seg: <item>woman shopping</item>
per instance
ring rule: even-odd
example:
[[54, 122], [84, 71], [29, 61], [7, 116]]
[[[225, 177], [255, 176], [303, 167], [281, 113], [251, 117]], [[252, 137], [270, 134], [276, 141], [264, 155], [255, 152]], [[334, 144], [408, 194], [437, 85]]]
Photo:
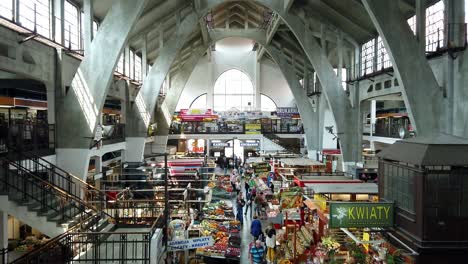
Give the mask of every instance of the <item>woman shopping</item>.
[[276, 237], [276, 231], [272, 223], [271, 222], [265, 232], [266, 234], [266, 242], [267, 252], [266, 257], [267, 263], [274, 263], [275, 261], [275, 257]]

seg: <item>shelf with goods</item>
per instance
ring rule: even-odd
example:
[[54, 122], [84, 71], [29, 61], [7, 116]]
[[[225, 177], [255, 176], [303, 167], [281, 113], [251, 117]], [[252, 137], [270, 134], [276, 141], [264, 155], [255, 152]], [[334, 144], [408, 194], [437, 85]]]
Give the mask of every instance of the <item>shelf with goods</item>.
[[239, 236], [241, 227], [240, 222], [234, 219], [233, 207], [230, 201], [219, 201], [211, 203], [205, 205], [203, 209], [203, 214], [201, 223], [190, 227], [190, 229], [195, 229], [199, 230], [202, 236], [213, 236], [214, 242], [214, 246], [199, 248], [196, 251], [196, 255], [205, 257], [218, 258], [231, 258], [238, 259], [240, 256], [240, 236]]
[[277, 245], [279, 245], [277, 248], [278, 259], [279, 263], [305, 263], [306, 260], [310, 259], [311, 254], [312, 256], [313, 247], [315, 243], [313, 236], [310, 230], [311, 227], [307, 225], [300, 226], [299, 224], [292, 223], [288, 224], [285, 224], [281, 229], [277, 231]]

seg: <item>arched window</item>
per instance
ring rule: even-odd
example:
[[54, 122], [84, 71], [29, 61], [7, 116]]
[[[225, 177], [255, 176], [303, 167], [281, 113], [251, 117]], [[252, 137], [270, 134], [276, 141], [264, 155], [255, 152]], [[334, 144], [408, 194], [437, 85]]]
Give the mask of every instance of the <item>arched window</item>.
[[269, 97], [267, 95], [261, 94], [261, 111], [270, 112], [276, 111], [277, 106], [275, 102]]
[[207, 107], [207, 95], [208, 94], [204, 93], [195, 98], [192, 102], [189, 107], [191, 109], [206, 109]]
[[255, 96], [252, 82], [246, 74], [239, 70], [235, 69], [231, 69], [220, 75], [215, 84], [213, 98], [214, 102], [213, 106], [215, 111], [226, 111], [235, 108], [241, 111], [253, 110]]

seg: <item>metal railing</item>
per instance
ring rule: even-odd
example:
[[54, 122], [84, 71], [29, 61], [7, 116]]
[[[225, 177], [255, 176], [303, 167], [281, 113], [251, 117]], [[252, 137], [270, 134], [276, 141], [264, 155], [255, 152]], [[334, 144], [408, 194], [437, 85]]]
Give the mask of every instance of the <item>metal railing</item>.
[[163, 228], [165, 219], [161, 217], [154, 221], [149, 231], [145, 232], [76, 232], [72, 230], [61, 235], [51, 240], [42, 247], [23, 256], [12, 263], [18, 264], [47, 263], [112, 263], [116, 262], [121, 263], [151, 263], [151, 258], [152, 238], [158, 228]]
[[7, 150], [10, 146], [27, 151], [45, 151], [51, 154], [55, 152], [55, 124], [16, 124], [0, 123], [0, 147]]
[[[177, 128], [171, 127], [170, 134], [224, 134], [245, 134], [250, 131], [245, 129], [245, 124], [240, 124], [235, 128], [227, 126], [219, 125], [215, 127], [209, 127], [204, 125], [203, 122], [196, 122], [200, 125], [193, 125], [187, 128], [188, 127], [180, 128], [182, 127]], [[266, 134], [304, 134], [303, 128], [295, 125], [291, 126], [283, 126], [277, 130], [276, 125], [270, 124], [262, 124], [259, 133]]]
[[[42, 158], [30, 152], [26, 152], [12, 148], [11, 147], [6, 159], [10, 164], [22, 171], [26, 172], [34, 176], [35, 179], [45, 182], [52, 187], [61, 193], [68, 196], [85, 207], [97, 212], [102, 208], [107, 198], [105, 193], [99, 190], [77, 177]], [[85, 199], [95, 202], [92, 205], [86, 203]]]
[[112, 129], [110, 133], [108, 134], [103, 135], [103, 144], [111, 144], [125, 141], [125, 124], [113, 124], [115, 125], [111, 125]]

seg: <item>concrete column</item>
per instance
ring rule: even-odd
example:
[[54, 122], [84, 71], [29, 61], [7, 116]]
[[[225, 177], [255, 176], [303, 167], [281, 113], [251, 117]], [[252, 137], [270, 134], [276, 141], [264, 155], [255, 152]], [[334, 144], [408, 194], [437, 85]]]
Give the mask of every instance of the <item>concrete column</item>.
[[426, 0], [416, 0], [416, 37], [419, 43], [419, 51], [425, 54], [426, 44]]
[[159, 49], [162, 49], [164, 46], [164, 28], [161, 26], [159, 29], [159, 36], [158, 34], [159, 40]]
[[123, 48], [128, 38], [128, 34], [139, 17], [146, 3], [146, 0], [129, 1], [125, 0], [115, 0], [100, 27], [100, 32], [91, 43], [89, 50], [80, 65], [74, 77], [70, 88], [67, 94], [61, 95], [57, 101], [57, 138], [58, 142], [57, 157], [58, 165], [81, 178], [85, 179], [89, 160], [89, 151], [108, 91], [113, 79], [113, 72]]
[[375, 130], [376, 118], [376, 100], [371, 100], [370, 109], [370, 136], [373, 136]]
[[465, 5], [464, 0], [444, 0], [445, 8], [445, 21], [446, 25], [445, 30], [445, 38], [448, 42], [450, 47], [464, 47], [466, 38], [465, 35], [467, 30], [464, 28], [465, 22]]
[[124, 50], [124, 73], [126, 76], [130, 76], [131, 69], [130, 68], [130, 47], [127, 45]]
[[[54, 31], [53, 34], [55, 41], [61, 44], [65, 44], [64, 39], [65, 35], [63, 19], [64, 17], [64, 1], [66, 0], [53, 0], [53, 23], [52, 23]], [[19, 12], [16, 17], [19, 18]], [[19, 11], [19, 7], [15, 10]], [[17, 1], [19, 0], [14, 0]]]
[[144, 80], [147, 74], [148, 70], [148, 66], [147, 51], [147, 35], [144, 35], [143, 38], [143, 46], [141, 51], [142, 55], [142, 80]]
[[84, 24], [83, 35], [83, 40], [85, 54], [86, 56], [86, 52], [90, 47], [93, 37], [93, 17], [94, 19], [93, 10], [93, 0], [84, 0], [83, 2], [84, 18], [83, 16], [84, 21], [83, 26]]
[[304, 129], [305, 137], [307, 144], [307, 150], [309, 154], [309, 158], [313, 159], [317, 158], [315, 156], [316, 151], [320, 148], [318, 140], [317, 130], [314, 126], [314, 123], [317, 123], [318, 113], [315, 113], [312, 106], [309, 101], [306, 90], [302, 86], [297, 78], [295, 72], [294, 67], [287, 63], [285, 56], [282, 52], [270, 46], [267, 50], [271, 57], [275, 60], [284, 76], [287, 81], [296, 102], [300, 115], [301, 115]]
[[[421, 51], [418, 43], [405, 18], [401, 13], [397, 1], [363, 0], [363, 3], [383, 41], [393, 64], [396, 75], [404, 88], [403, 92], [403, 96], [409, 115], [411, 122], [415, 129], [418, 135], [428, 135], [439, 131], [440, 108], [442, 103], [442, 94], [431, 68], [425, 56]], [[414, 65], [418, 65], [418, 70], [414, 71]]]
[[261, 110], [261, 63], [255, 59], [255, 102], [252, 102], [252, 109], [255, 110], [253, 109]]
[[[207, 108], [210, 109], [214, 109], [214, 99], [213, 94], [214, 86], [216, 81], [215, 70], [215, 61], [214, 59], [210, 59], [208, 65], [207, 63], [209, 77], [208, 75], [207, 78], [209, 78], [209, 82], [208, 82], [212, 88], [213, 89], [207, 89]], [[211, 48], [209, 45], [208, 50], [209, 50], [208, 53], [211, 53]], [[208, 57], [211, 58], [211, 57], [212, 56]]]
[[206, 154], [208, 157], [210, 153], [210, 149], [211, 145], [210, 147], [211, 142], [210, 139], [206, 139]]
[[338, 33], [337, 42], [337, 51], [338, 57], [337, 74], [338, 78], [340, 81], [340, 86], [342, 86], [342, 77], [343, 59], [343, 55], [344, 51], [343, 46], [343, 38], [341, 32]]
[[133, 104], [128, 105], [128, 120], [126, 128], [126, 135], [127, 147], [131, 146], [132, 150], [127, 149], [125, 157], [127, 161], [140, 161], [143, 156], [146, 135], [149, 122], [154, 114], [157, 100], [159, 92], [169, 70], [176, 57], [188, 38], [198, 26], [198, 18], [196, 13], [192, 12], [181, 21], [174, 34], [160, 50], [160, 54], [154, 64], [147, 76]]
[[[8, 213], [4, 211], [0, 211], [0, 249], [7, 249], [8, 247]], [[4, 256], [4, 259], [7, 259], [8, 255]]]

